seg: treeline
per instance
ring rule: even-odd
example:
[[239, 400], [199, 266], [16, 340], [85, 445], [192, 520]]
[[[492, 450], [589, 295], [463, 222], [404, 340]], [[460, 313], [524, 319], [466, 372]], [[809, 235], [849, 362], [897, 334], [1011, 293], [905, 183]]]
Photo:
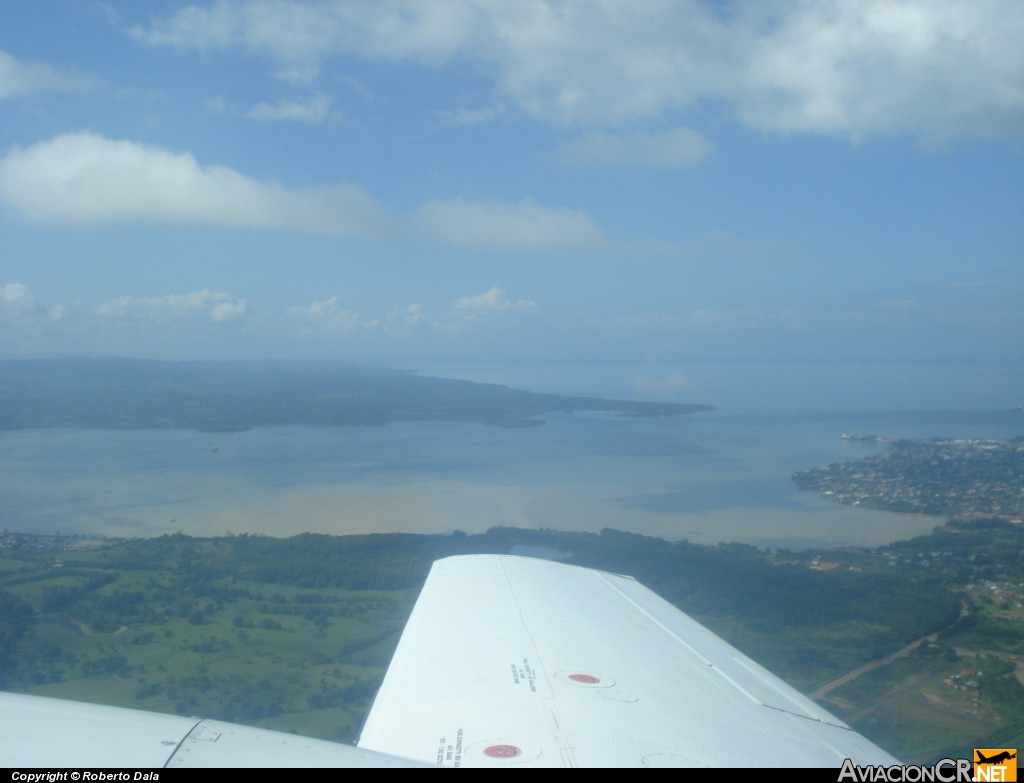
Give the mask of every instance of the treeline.
[[1021, 525], [998, 519], [978, 519], [953, 521], [937, 529], [927, 537], [894, 543], [878, 551], [887, 556], [898, 556], [902, 563], [915, 562], [919, 565], [927, 559], [929, 567], [940, 569], [946, 578], [961, 584], [991, 580], [1009, 581], [1019, 583], [1024, 582], [1024, 529]]
[[[203, 605], [215, 610], [239, 598], [261, 598], [233, 583], [259, 583], [307, 589], [338, 588], [362, 591], [418, 590], [434, 560], [451, 555], [512, 552], [517, 547], [544, 548], [567, 562], [633, 576], [687, 612], [720, 630], [736, 623], [746, 631], [762, 634], [855, 623], [873, 628], [872, 653], [883, 654], [955, 620], [960, 609], [959, 599], [948, 589], [942, 573], [920, 569], [905, 571], [843, 568], [825, 572], [808, 568], [808, 558], [765, 552], [740, 544], [701, 546], [610, 530], [598, 534], [495, 528], [482, 535], [435, 536], [392, 534], [343, 537], [309, 534], [283, 539], [246, 535], [214, 539], [196, 539], [181, 535], [122, 542], [87, 558], [65, 557], [64, 568], [76, 574], [91, 568], [92, 578], [77, 586], [45, 589], [42, 610], [86, 613], [97, 627], [107, 629], [170, 617], [194, 617]], [[140, 572], [153, 574], [143, 586], [164, 586], [154, 601], [152, 589], [117, 587], [99, 591], [114, 579], [110, 574]], [[306, 605], [301, 612], [306, 616], [327, 615]]]

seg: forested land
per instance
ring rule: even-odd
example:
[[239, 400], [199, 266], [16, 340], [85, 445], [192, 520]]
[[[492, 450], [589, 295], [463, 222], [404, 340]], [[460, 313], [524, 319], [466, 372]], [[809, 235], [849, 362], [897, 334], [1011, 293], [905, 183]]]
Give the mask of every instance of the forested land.
[[505, 386], [423, 376], [410, 372], [339, 363], [267, 362], [209, 363], [90, 358], [0, 361], [0, 429], [67, 427], [118, 429], [190, 429], [204, 431], [238, 431], [263, 426], [322, 426], [377, 425], [398, 421], [463, 421], [510, 427], [539, 425], [542, 413], [577, 411], [607, 411], [634, 417], [679, 415], [712, 409], [708, 406], [624, 401], [534, 393]]
[[[0, 678], [7, 689], [255, 724], [351, 742], [375, 692], [432, 560], [452, 554], [538, 552], [566, 562], [631, 574], [806, 693], [929, 634], [938, 634], [902, 663], [919, 678], [935, 678], [937, 691], [920, 697], [948, 699], [945, 726], [913, 715], [914, 705], [882, 711], [888, 686], [866, 677], [827, 696], [825, 706], [859, 722], [859, 728], [901, 757], [928, 757], [969, 741], [985, 748], [1024, 725], [1024, 690], [1013, 674], [1022, 623], [1011, 597], [989, 588], [1020, 578], [1022, 546], [1020, 526], [975, 523], [877, 550], [850, 549], [813, 553], [768, 552], [737, 544], [708, 547], [607, 530], [594, 534], [496, 528], [483, 535], [407, 535], [190, 538], [180, 535], [122, 541], [7, 535], [0, 555]], [[968, 668], [981, 672], [979, 682], [942, 691], [941, 681]], [[979, 650], [991, 652], [984, 667], [975, 663]]]

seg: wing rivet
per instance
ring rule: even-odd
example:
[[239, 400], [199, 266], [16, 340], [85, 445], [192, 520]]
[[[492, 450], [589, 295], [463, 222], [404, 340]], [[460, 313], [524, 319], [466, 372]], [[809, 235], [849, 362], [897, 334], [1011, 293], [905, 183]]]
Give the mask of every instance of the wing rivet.
[[583, 684], [595, 684], [600, 683], [600, 678], [589, 674], [579, 673], [569, 674], [569, 679], [575, 682]]
[[488, 757], [500, 759], [506, 759], [518, 757], [523, 753], [522, 749], [514, 745], [506, 744], [499, 744], [485, 747], [483, 753]]

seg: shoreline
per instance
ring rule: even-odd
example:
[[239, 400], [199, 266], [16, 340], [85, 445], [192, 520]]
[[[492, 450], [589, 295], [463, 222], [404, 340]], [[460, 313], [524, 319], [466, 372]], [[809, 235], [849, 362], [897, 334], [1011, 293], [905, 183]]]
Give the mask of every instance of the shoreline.
[[808, 495], [805, 509], [750, 506], [715, 510], [697, 514], [666, 514], [636, 510], [626, 513], [610, 504], [614, 498], [595, 498], [590, 487], [556, 488], [538, 494], [535, 487], [519, 486], [493, 487], [450, 482], [424, 482], [409, 486], [331, 485], [281, 488], [272, 491], [256, 487], [236, 488], [233, 502], [226, 500], [199, 508], [157, 508], [128, 510], [115, 521], [95, 519], [28, 530], [25, 524], [8, 524], [9, 531], [33, 534], [96, 535], [112, 538], [151, 538], [178, 532], [197, 537], [216, 537], [245, 534], [286, 538], [301, 534], [360, 535], [379, 533], [448, 534], [456, 530], [481, 534], [493, 526], [595, 533], [608, 528], [675, 541], [685, 540], [704, 545], [737, 542], [764, 548], [809, 549], [883, 545], [921, 535], [946, 522], [941, 518], [838, 506]]

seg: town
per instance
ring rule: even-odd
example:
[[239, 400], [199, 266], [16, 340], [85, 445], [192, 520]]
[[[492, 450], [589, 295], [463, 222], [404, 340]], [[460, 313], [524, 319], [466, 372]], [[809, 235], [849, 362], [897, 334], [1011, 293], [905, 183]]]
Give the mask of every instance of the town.
[[834, 464], [794, 473], [793, 479], [800, 489], [816, 490], [826, 499], [839, 503], [891, 511], [945, 516], [952, 520], [995, 519], [1018, 523], [1024, 518], [1024, 438], [1018, 437], [1008, 441], [965, 439], [899, 440], [882, 453], [851, 462]]

